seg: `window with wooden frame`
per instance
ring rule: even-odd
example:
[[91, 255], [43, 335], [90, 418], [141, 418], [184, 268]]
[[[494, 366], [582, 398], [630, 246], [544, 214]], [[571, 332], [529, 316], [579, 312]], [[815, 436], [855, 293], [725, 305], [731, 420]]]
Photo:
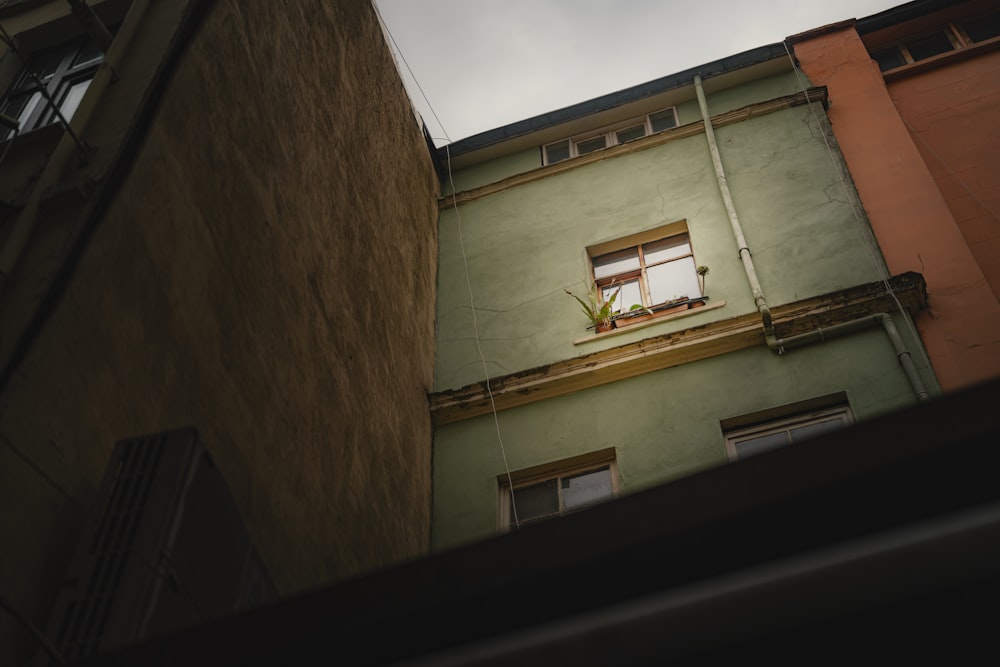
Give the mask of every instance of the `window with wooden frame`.
[[583, 155], [615, 145], [622, 144], [677, 126], [676, 108], [671, 107], [641, 117], [635, 118], [583, 134], [546, 145], [542, 147], [543, 164], [547, 165], [571, 158]]
[[619, 315], [630, 312], [634, 306], [641, 306], [644, 311], [654, 313], [696, 300], [699, 306], [704, 296], [686, 223], [682, 221], [652, 230], [588, 248], [594, 280], [605, 302], [617, 291], [619, 296], [615, 299], [614, 312]]
[[908, 37], [891, 45], [871, 51], [871, 56], [878, 64], [881, 71], [886, 71], [931, 58], [951, 51], [960, 50], [979, 43], [1000, 37], [1000, 12], [986, 16], [948, 23], [935, 30]]
[[[797, 444], [826, 433], [840, 429], [854, 423], [853, 416], [843, 393], [735, 419], [723, 421], [727, 456], [732, 461], [738, 460], [791, 444]], [[732, 423], [753, 422], [747, 425], [733, 427]]]
[[[103, 51], [87, 37], [80, 37], [55, 47], [49, 48], [32, 54], [0, 101], [0, 112], [18, 122], [18, 134], [30, 131], [59, 121], [56, 108], [67, 121], [73, 116], [103, 59]], [[6, 139], [14, 135], [15, 130], [6, 130], [2, 138]], [[43, 92], [47, 92], [53, 102], [49, 104]]]
[[607, 448], [602, 450], [510, 473], [510, 480], [505, 473], [498, 476], [499, 497], [498, 504], [498, 527], [505, 531], [515, 524], [514, 516], [516, 511], [517, 523], [523, 525], [571, 513], [614, 498], [619, 490], [618, 472], [615, 459], [615, 448]]

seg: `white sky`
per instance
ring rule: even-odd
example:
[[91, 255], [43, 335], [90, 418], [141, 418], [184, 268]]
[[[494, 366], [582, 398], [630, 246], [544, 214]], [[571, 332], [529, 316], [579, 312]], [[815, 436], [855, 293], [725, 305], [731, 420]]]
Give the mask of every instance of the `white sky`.
[[[899, 0], [535, 0], [375, 0], [396, 46], [392, 46], [413, 102], [439, 147], [452, 141], [781, 40], [790, 35], [841, 20], [863, 18], [901, 4]], [[430, 103], [432, 114], [407, 70], [407, 63]]]

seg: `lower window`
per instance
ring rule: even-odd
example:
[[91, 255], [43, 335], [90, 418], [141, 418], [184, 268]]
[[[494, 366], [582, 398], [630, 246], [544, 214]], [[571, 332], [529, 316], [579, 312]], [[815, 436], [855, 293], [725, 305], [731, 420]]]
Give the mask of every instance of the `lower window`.
[[749, 426], [726, 429], [724, 421], [725, 443], [729, 460], [738, 460], [780, 447], [801, 442], [852, 424], [854, 420], [849, 407], [845, 404], [815, 409], [811, 409], [753, 424]]
[[501, 529], [508, 529], [514, 524], [522, 525], [567, 514], [614, 498], [618, 491], [618, 477], [614, 447], [599, 451], [510, 473], [510, 480], [506, 474], [498, 476], [499, 491], [498, 524]]

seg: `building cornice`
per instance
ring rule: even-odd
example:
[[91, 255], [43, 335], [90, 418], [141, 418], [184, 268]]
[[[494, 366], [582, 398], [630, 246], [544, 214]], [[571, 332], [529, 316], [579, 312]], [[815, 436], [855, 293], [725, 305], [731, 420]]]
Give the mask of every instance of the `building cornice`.
[[[448, 424], [489, 413], [495, 405], [497, 411], [516, 407], [660, 370], [766, 344], [759, 314], [753, 312], [688, 329], [657, 336], [542, 366], [494, 378], [457, 389], [437, 392], [430, 396], [431, 415], [435, 425]], [[784, 338], [825, 328], [877, 313], [898, 311], [896, 298], [912, 317], [927, 305], [926, 287], [922, 275], [912, 272], [895, 276], [890, 280], [891, 294], [882, 280], [774, 307], [772, 313], [778, 338]]]
[[[454, 194], [443, 196], [439, 201], [439, 209], [444, 210], [510, 189], [518, 186], [605, 160], [655, 147], [677, 140], [704, 133], [703, 121], [699, 120], [626, 143], [538, 168], [508, 177], [496, 182]], [[710, 117], [714, 128], [719, 128], [808, 103], [819, 102], [827, 104], [827, 87], [814, 87], [805, 91], [746, 106]]]

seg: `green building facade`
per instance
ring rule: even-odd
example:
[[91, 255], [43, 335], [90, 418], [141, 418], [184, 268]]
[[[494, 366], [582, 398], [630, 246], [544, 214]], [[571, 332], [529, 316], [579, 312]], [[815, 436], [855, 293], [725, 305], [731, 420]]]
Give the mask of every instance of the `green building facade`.
[[[440, 151], [444, 170], [440, 217], [435, 390], [430, 403], [435, 424], [432, 547], [441, 550], [495, 534], [543, 515], [570, 512], [606, 496], [631, 493], [824, 431], [914, 404], [937, 390], [909, 317], [927, 304], [922, 279], [917, 273], [889, 277], [825, 118], [826, 94], [796, 71], [779, 43], [459, 141]], [[597, 333], [567, 290], [583, 298], [597, 276], [605, 296], [620, 289], [614, 330]], [[713, 131], [707, 134], [698, 97], [700, 84]], [[708, 134], [713, 134], [720, 165], [714, 163]], [[709, 267], [701, 282], [695, 267]]]

